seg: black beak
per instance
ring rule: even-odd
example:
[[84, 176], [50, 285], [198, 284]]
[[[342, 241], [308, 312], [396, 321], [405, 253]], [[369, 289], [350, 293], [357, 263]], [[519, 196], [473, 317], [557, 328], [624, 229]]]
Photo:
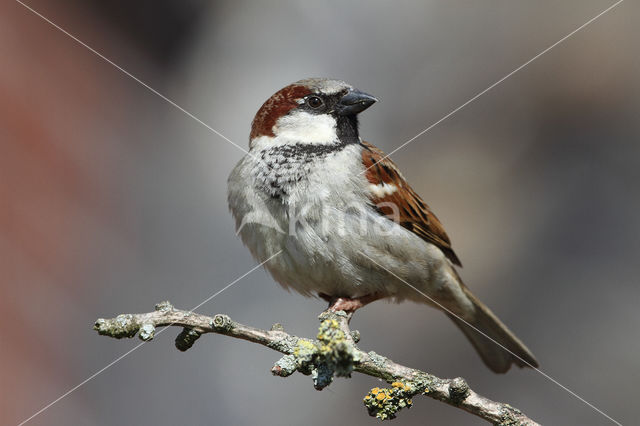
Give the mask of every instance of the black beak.
[[355, 115], [365, 110], [379, 100], [374, 97], [358, 90], [350, 90], [347, 94], [342, 97], [336, 106], [336, 112], [340, 115]]

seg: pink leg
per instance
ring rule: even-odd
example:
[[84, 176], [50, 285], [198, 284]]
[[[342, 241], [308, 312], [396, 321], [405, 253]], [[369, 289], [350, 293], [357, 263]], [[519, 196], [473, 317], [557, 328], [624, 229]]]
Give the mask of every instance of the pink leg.
[[318, 295], [329, 303], [329, 309], [335, 312], [340, 310], [344, 311], [348, 313], [352, 313], [370, 303], [382, 298], [382, 297], [376, 294], [372, 294], [363, 296], [356, 298], [333, 297], [321, 293]]

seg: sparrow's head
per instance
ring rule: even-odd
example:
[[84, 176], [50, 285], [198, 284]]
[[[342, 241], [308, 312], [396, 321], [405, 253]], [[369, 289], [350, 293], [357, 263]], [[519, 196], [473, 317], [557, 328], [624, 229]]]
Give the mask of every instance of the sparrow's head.
[[357, 115], [378, 100], [372, 96], [359, 91], [343, 81], [323, 78], [311, 78], [296, 82], [278, 91], [267, 100], [258, 111], [253, 121], [250, 137], [250, 146], [254, 147], [256, 140], [281, 144], [329, 144], [358, 140]]

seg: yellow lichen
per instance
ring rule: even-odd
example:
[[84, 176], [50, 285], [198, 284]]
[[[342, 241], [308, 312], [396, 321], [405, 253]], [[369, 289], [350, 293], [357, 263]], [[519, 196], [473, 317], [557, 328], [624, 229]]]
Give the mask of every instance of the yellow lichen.
[[317, 336], [318, 341], [312, 341], [308, 339], [299, 339], [293, 351], [293, 355], [299, 371], [312, 376], [316, 389], [322, 389], [331, 383], [334, 376], [349, 377], [353, 370], [356, 359], [357, 351], [353, 344], [345, 337], [345, 333], [341, 328], [341, 323], [334, 318], [327, 318], [321, 322]]
[[401, 382], [393, 382], [392, 385], [392, 387], [399, 389], [403, 391], [408, 391], [412, 390], [412, 387]]
[[294, 350], [294, 357], [307, 357], [311, 355], [317, 349], [314, 343], [308, 340], [304, 339], [300, 339], [297, 344]]
[[412, 385], [401, 383], [403, 382], [393, 382], [390, 388], [374, 388], [370, 390], [369, 394], [364, 397], [363, 401], [368, 410], [370, 415], [378, 418], [382, 420], [393, 419], [398, 411], [403, 408], [412, 406], [412, 401], [411, 397], [416, 393]]

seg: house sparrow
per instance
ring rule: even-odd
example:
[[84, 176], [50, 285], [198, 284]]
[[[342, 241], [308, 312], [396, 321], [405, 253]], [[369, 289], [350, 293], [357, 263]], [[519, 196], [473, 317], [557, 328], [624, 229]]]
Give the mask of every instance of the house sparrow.
[[[396, 301], [409, 300], [433, 306], [444, 311], [468, 338], [488, 367], [498, 373], [505, 373], [512, 365], [537, 367], [538, 363], [530, 351], [463, 283], [455, 268], [461, 264], [442, 225], [427, 205], [409, 185], [393, 162], [379, 149], [359, 137], [357, 115], [378, 100], [339, 80], [313, 78], [296, 82], [278, 91], [261, 106], [253, 121], [250, 136], [250, 151], [234, 168], [228, 179], [228, 200], [241, 239], [256, 259], [263, 260], [275, 256], [264, 265], [278, 283], [307, 296], [319, 296], [329, 301], [332, 309], [352, 311], [374, 300], [385, 299]], [[486, 336], [508, 349], [508, 352]]]

